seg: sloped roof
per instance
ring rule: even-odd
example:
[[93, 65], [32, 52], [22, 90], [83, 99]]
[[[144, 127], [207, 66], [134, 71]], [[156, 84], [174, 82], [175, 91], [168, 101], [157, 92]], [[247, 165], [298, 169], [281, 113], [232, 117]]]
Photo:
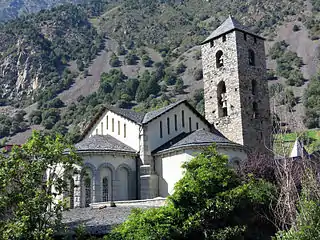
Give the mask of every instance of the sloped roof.
[[201, 43], [203, 44], [211, 40], [219, 37], [224, 34], [225, 34], [234, 30], [238, 30], [255, 36], [262, 39], [265, 39], [260, 36], [254, 33], [240, 23], [234, 18], [230, 16], [217, 28], [217, 29], [212, 32], [206, 40]]
[[102, 116], [107, 110], [109, 110], [140, 125], [143, 125], [148, 123], [179, 105], [183, 103], [196, 115], [210, 128], [212, 128], [212, 131], [219, 135], [223, 136], [222, 134], [215, 129], [213, 125], [208, 122], [203, 115], [198, 112], [186, 99], [184, 99], [171, 104], [162, 108], [152, 111], [149, 112], [145, 114], [143, 113], [139, 113], [132, 110], [119, 108], [110, 106], [104, 106], [102, 110], [96, 115], [94, 119], [87, 127], [84, 131], [83, 136], [82, 134], [83, 137], [88, 134], [88, 133], [96, 123]]
[[75, 145], [76, 150], [80, 152], [87, 151], [85, 152], [92, 151], [112, 151], [125, 152], [136, 153], [136, 151], [122, 142], [113, 137], [109, 135], [95, 135], [84, 139], [80, 142]]
[[143, 120], [145, 116], [145, 114], [143, 113], [136, 112], [132, 110], [128, 109], [118, 108], [110, 106], [107, 106], [106, 108], [115, 113], [136, 123], [141, 124], [142, 124]]
[[178, 105], [184, 102], [186, 102], [186, 100], [181, 100], [174, 103], [170, 104], [169, 105], [159, 109], [146, 113], [143, 119], [143, 121], [142, 123], [144, 124], [149, 122], [161, 115], [165, 113]]
[[206, 146], [210, 145], [214, 143], [221, 144], [228, 144], [236, 146], [242, 146], [233, 142], [232, 142], [226, 138], [221, 134], [222, 135], [219, 135], [215, 133], [207, 131], [203, 129], [199, 129], [190, 133], [183, 133], [179, 135], [153, 151], [153, 153], [158, 153], [176, 149], [183, 147], [192, 146]]
[[309, 155], [305, 148], [304, 147], [302, 142], [297, 138], [292, 149], [290, 156], [291, 158], [300, 157], [305, 157]]
[[142, 124], [146, 124], [151, 121], [164, 114], [172, 109], [177, 106], [183, 103], [208, 126], [208, 127], [213, 128], [213, 125], [212, 125], [206, 120], [204, 116], [197, 111], [186, 99], [184, 99], [171, 104], [162, 108], [146, 113], [144, 118]]

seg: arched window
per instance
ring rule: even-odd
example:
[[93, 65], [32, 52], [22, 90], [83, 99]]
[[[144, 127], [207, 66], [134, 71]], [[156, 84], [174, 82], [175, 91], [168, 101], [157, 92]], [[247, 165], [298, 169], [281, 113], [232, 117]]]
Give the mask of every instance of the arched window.
[[102, 181], [102, 200], [103, 202], [107, 202], [108, 200], [108, 178], [106, 177], [104, 177]]
[[252, 95], [255, 95], [257, 90], [257, 84], [256, 80], [252, 80], [251, 84], [252, 82], [252, 90], [251, 88], [252, 92]]
[[227, 104], [226, 88], [225, 83], [226, 82], [222, 81], [218, 84], [217, 90], [218, 110], [218, 116], [220, 117], [224, 117], [228, 115]]
[[249, 65], [254, 66], [255, 66], [255, 54], [253, 50], [251, 49], [248, 50], [249, 61]]
[[89, 207], [89, 205], [91, 202], [91, 178], [87, 176], [86, 176], [84, 180], [85, 194], [85, 207]]
[[223, 53], [220, 49], [216, 54], [216, 67], [219, 68], [223, 66], [224, 65], [223, 62]]
[[258, 118], [258, 104], [255, 102], [254, 101], [252, 106], [253, 110], [253, 117], [254, 119]]

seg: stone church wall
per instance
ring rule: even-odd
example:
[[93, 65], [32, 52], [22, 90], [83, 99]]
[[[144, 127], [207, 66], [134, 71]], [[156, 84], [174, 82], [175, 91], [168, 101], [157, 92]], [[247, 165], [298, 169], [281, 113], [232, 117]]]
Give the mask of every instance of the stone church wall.
[[[260, 153], [266, 152], [266, 148], [270, 148], [271, 129], [270, 111], [267, 80], [266, 79], [266, 62], [264, 46], [264, 40], [244, 32], [235, 30], [224, 35], [226, 37], [221, 36], [201, 46], [204, 80], [205, 116], [210, 123], [214, 123], [216, 128], [224, 134], [230, 140], [248, 147], [252, 150]], [[224, 82], [225, 86], [225, 92], [223, 95], [219, 93]], [[221, 59], [222, 66], [218, 65], [217, 59]], [[222, 58], [217, 57], [220, 50], [222, 54]], [[250, 58], [249, 50], [253, 53], [253, 58]], [[224, 113], [221, 106], [226, 106]], [[249, 60], [253, 59], [253, 63]]]

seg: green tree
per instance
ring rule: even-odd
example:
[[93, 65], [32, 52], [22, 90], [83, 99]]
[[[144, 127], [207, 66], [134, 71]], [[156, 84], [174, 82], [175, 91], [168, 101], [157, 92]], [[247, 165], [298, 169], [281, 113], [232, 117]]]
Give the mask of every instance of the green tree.
[[269, 206], [273, 199], [275, 193], [275, 189], [273, 185], [262, 180], [256, 180], [252, 178], [246, 179], [241, 179], [229, 165], [227, 156], [220, 155], [213, 147], [209, 147], [190, 161], [183, 164], [185, 171], [183, 178], [175, 185], [175, 192], [168, 199], [167, 205], [158, 209], [152, 209], [144, 211], [140, 210], [132, 213], [128, 220], [113, 231], [108, 239], [149, 239], [210, 239], [214, 240], [229, 239], [269, 239], [274, 233], [274, 228], [268, 221], [262, 218], [258, 218], [257, 215], [269, 212]]
[[183, 78], [178, 78], [176, 82], [174, 87], [174, 91], [179, 94], [179, 93], [183, 93], [184, 87], [184, 83], [182, 79]]
[[113, 67], [118, 67], [122, 64], [121, 63], [118, 57], [114, 54], [112, 54], [110, 59], [109, 64]]
[[312, 78], [309, 83], [307, 88], [306, 88], [303, 99], [303, 102], [306, 109], [305, 124], [308, 128], [312, 128], [319, 127], [320, 111], [320, 103], [319, 99], [320, 93], [320, 74], [318, 74], [318, 75]]
[[[62, 211], [65, 206], [64, 201], [55, 199], [55, 196], [60, 195], [67, 190], [67, 184], [66, 180], [74, 170], [72, 165], [80, 163], [79, 157], [76, 154], [73, 147], [69, 145], [58, 135], [54, 137], [41, 135], [39, 132], [33, 132], [31, 138], [21, 148], [15, 147], [7, 154], [0, 154], [0, 239], [52, 239], [52, 234], [61, 223]], [[69, 155], [64, 153], [66, 148], [69, 149]]]

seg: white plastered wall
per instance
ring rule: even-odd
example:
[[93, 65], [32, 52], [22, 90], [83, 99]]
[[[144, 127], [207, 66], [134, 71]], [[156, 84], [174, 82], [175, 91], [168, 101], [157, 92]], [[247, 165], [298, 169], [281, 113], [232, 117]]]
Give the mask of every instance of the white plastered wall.
[[[155, 165], [156, 171], [159, 175], [159, 196], [164, 197], [171, 195], [174, 191], [174, 184], [182, 178], [184, 169], [181, 168], [182, 164], [187, 161], [189, 161], [198, 154], [201, 150], [195, 148], [193, 149], [176, 151], [168, 154], [156, 156], [155, 161]], [[224, 155], [227, 155], [230, 161], [234, 161], [235, 159], [243, 161], [247, 159], [247, 154], [242, 150], [237, 148], [218, 146], [217, 147], [218, 152]]]
[[[89, 132], [88, 136], [92, 136], [97, 134], [100, 135], [110, 135], [115, 138], [136, 150], [139, 151], [139, 133], [141, 126], [121, 116], [116, 114], [111, 111], [107, 111], [92, 128]], [[124, 125], [126, 125], [126, 137], [124, 134]], [[114, 127], [112, 132], [112, 118], [114, 122]], [[120, 124], [120, 135], [118, 126], [119, 128], [118, 121]], [[108, 119], [108, 123], [107, 125], [107, 121]]]
[[[187, 107], [185, 103], [182, 103], [167, 112], [159, 117], [153, 120], [147, 124], [147, 132], [144, 134], [147, 135], [148, 155], [157, 148], [180, 134], [184, 132], [190, 132], [189, 123], [189, 117], [191, 117], [191, 131], [197, 130], [196, 126], [198, 122], [198, 129], [203, 129], [208, 130], [208, 126], [188, 107]], [[182, 125], [182, 109], [184, 112], [184, 128]], [[175, 119], [174, 115], [177, 115], [177, 130], [175, 130]], [[170, 134], [168, 134], [167, 118], [169, 118]], [[160, 136], [160, 120], [162, 123], [162, 139]]]

